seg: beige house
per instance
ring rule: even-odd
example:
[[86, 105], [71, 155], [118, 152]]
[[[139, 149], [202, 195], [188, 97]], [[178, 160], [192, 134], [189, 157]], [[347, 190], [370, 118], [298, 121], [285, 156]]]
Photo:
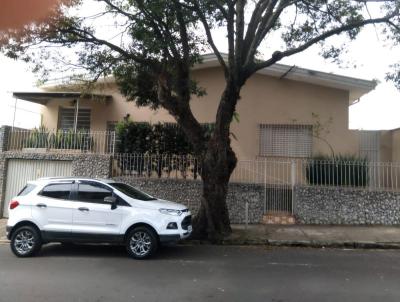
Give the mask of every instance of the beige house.
[[[349, 106], [363, 96], [375, 88], [375, 82], [279, 64], [270, 67], [260, 71], [248, 80], [241, 93], [241, 99], [237, 106], [240, 122], [233, 122], [232, 131], [236, 139], [231, 140], [239, 159], [253, 159], [261, 157], [289, 157], [302, 158], [320, 154], [332, 154], [331, 147], [336, 154], [366, 155], [375, 160], [400, 160], [400, 130], [388, 133], [349, 131]], [[112, 131], [115, 124], [129, 114], [134, 121], [155, 123], [160, 122], [175, 122], [172, 116], [162, 109], [153, 112], [150, 108], [137, 108], [134, 103], [125, 101], [112, 79], [108, 79], [100, 90], [90, 98], [82, 97], [80, 92], [59, 92], [53, 87], [46, 87], [43, 92], [15, 92], [14, 97], [42, 105], [42, 123], [49, 129], [86, 129], [92, 131]], [[203, 63], [193, 68], [193, 77], [207, 92], [206, 97], [194, 98], [191, 102], [194, 114], [201, 123], [213, 123], [221, 94], [224, 87], [224, 75], [214, 55], [205, 55]], [[99, 151], [109, 152], [110, 148], [105, 148]]]

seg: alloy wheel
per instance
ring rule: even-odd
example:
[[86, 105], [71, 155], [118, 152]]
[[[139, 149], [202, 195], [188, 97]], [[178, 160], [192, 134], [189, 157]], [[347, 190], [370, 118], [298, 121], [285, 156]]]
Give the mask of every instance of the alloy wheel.
[[152, 242], [150, 237], [148, 233], [142, 231], [138, 231], [133, 234], [130, 240], [130, 248], [133, 253], [137, 256], [142, 257], [148, 254], [151, 250], [152, 246]]
[[29, 253], [34, 249], [35, 243], [35, 239], [34, 235], [31, 231], [27, 230], [23, 230], [17, 234], [14, 241], [14, 246], [16, 251], [21, 255], [25, 255]]

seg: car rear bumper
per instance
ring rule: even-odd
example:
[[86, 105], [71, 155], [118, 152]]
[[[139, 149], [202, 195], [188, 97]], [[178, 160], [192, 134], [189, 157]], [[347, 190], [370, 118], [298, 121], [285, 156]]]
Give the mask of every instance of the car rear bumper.
[[6, 226], [6, 236], [9, 241], [11, 239], [11, 235], [12, 227], [10, 226]]

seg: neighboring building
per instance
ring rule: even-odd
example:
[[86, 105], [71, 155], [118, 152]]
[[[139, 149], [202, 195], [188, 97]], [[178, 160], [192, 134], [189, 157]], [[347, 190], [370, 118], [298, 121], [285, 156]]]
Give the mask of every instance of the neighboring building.
[[[233, 122], [232, 131], [236, 139], [232, 139], [233, 148], [240, 159], [252, 159], [262, 157], [291, 157], [302, 158], [320, 154], [331, 154], [330, 144], [336, 154], [366, 155], [373, 160], [400, 160], [398, 152], [381, 145], [386, 139], [379, 134], [367, 132], [361, 135], [359, 131], [349, 130], [349, 106], [362, 96], [375, 88], [375, 82], [279, 64], [276, 64], [259, 72], [249, 79], [243, 88], [237, 110], [241, 122]], [[43, 92], [15, 92], [14, 97], [43, 105], [42, 112], [42, 124], [49, 129], [86, 129], [92, 131], [100, 131], [113, 130], [114, 124], [129, 114], [133, 121], [154, 123], [159, 122], [174, 122], [174, 118], [162, 109], [153, 112], [150, 108], [137, 108], [133, 102], [127, 102], [111, 79], [104, 84], [105, 88], [86, 98], [78, 92], [58, 92], [52, 86]], [[193, 68], [193, 77], [207, 92], [207, 96], [192, 99], [191, 104], [194, 114], [201, 123], [214, 123], [217, 108], [224, 85], [223, 73], [214, 55], [205, 55], [203, 63]], [[321, 131], [317, 131], [317, 124], [325, 125]], [[399, 138], [399, 131], [390, 135]], [[111, 150], [108, 146], [104, 152]], [[317, 132], [322, 139], [316, 137]]]

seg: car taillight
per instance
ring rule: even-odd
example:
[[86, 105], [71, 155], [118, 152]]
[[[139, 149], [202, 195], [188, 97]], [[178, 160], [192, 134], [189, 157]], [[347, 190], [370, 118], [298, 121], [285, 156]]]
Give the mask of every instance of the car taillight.
[[12, 200], [9, 205], [10, 210], [12, 210], [19, 206], [19, 202], [15, 200]]

